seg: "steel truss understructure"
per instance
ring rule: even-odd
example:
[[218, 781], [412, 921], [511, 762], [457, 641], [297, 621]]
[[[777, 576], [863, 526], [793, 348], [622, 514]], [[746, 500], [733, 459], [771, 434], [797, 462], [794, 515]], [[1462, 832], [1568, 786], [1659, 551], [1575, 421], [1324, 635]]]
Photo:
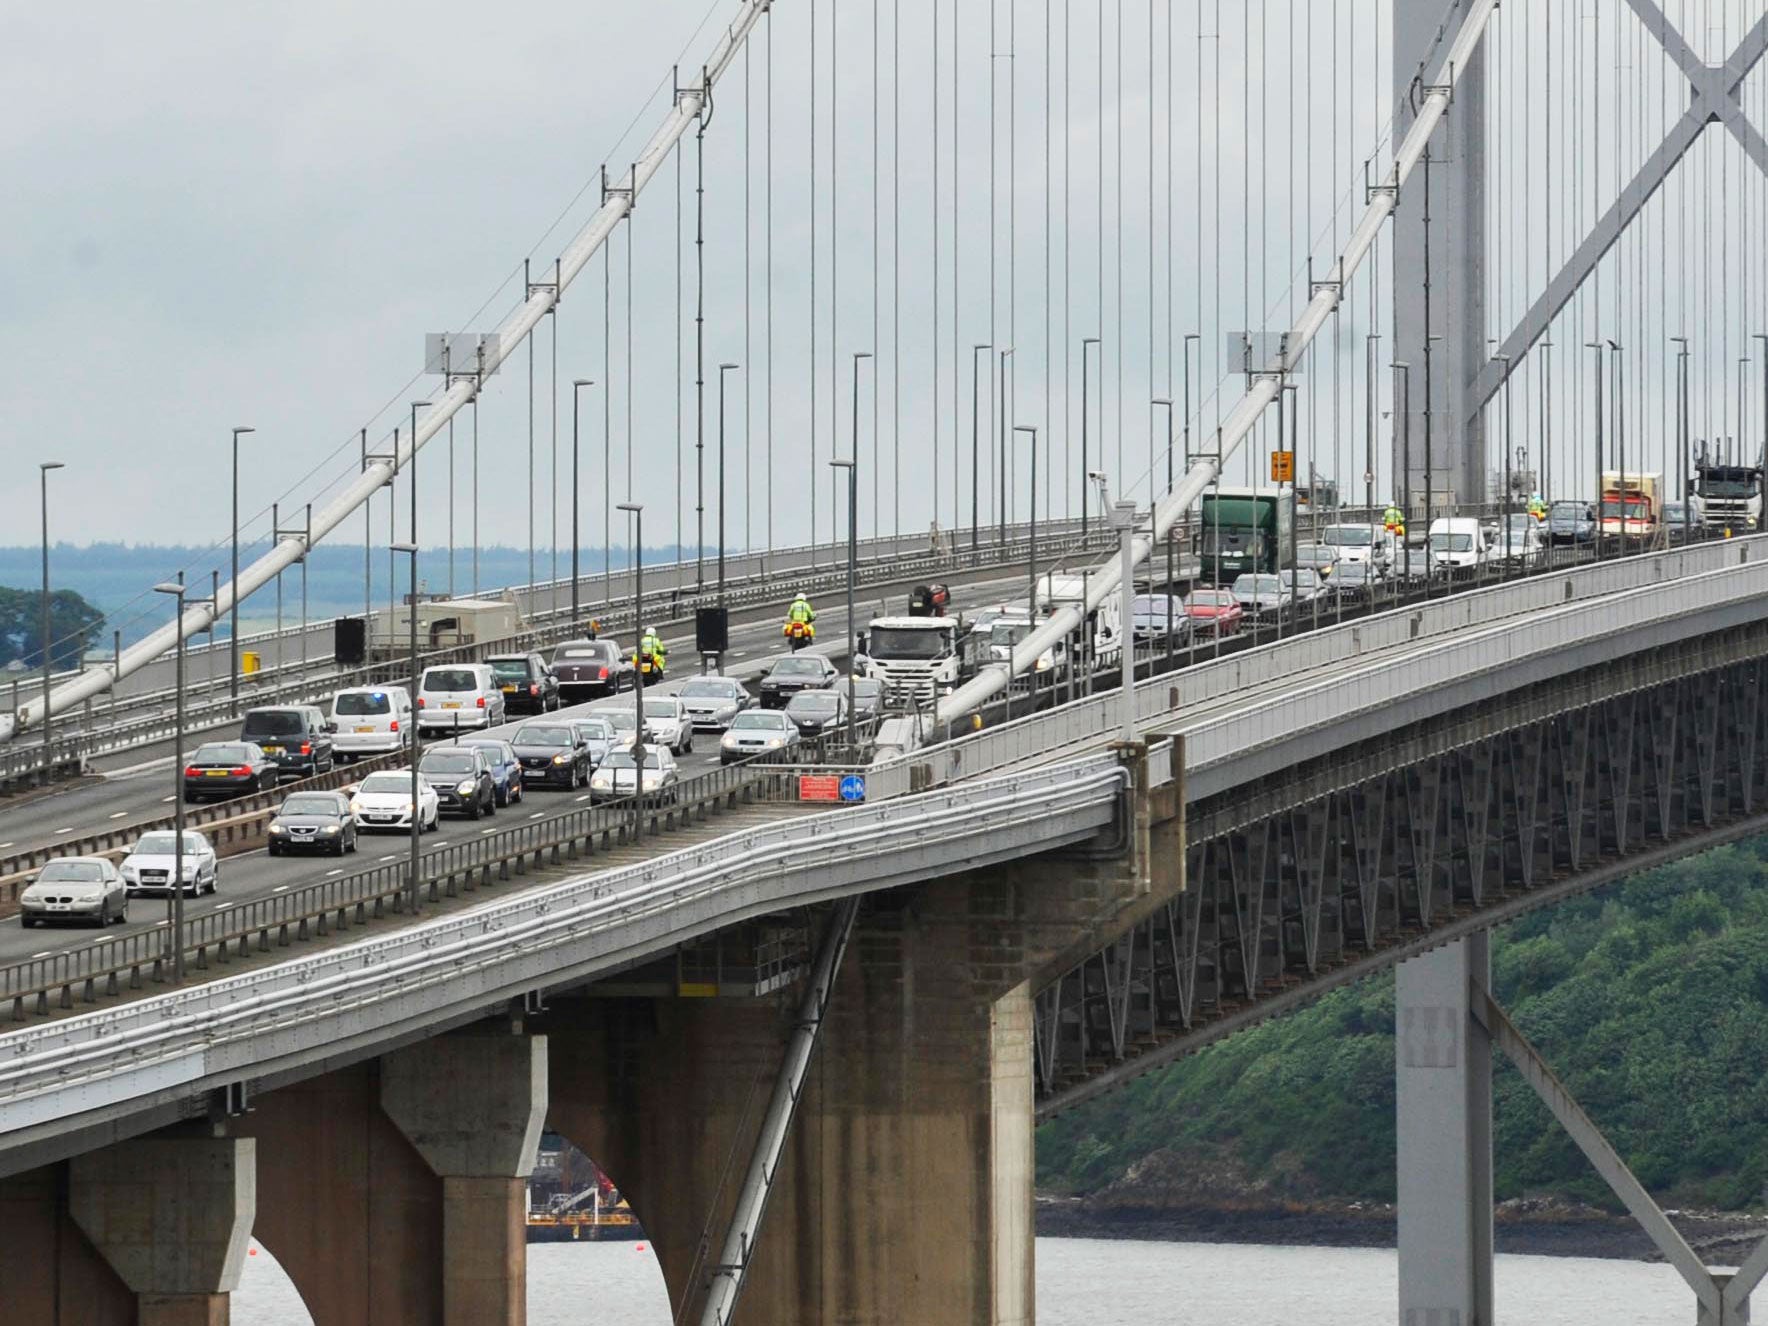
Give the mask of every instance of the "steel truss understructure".
[[1294, 769], [1286, 779], [1187, 806], [1186, 885], [1181, 893], [1036, 994], [1036, 1092], [1043, 1118], [1241, 1029], [1399, 961], [1652, 866], [1768, 829], [1768, 626], [1753, 625], [1621, 658], [1601, 668], [1472, 707]]

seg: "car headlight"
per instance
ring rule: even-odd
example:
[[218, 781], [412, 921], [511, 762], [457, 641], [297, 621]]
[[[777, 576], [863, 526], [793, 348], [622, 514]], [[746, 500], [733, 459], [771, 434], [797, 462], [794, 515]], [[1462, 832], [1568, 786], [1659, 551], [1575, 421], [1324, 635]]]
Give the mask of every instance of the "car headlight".
[[768, 739], [766, 744], [768, 748], [778, 748], [785, 744], [786, 738], [782, 736], [777, 736]]
[[413, 809], [413, 803], [409, 800], [401, 804], [400, 809], [401, 813], [411, 813]]
[[475, 789], [475, 784], [473, 780], [466, 780], [458, 784], [455, 789], [457, 794], [463, 796], [468, 795]]
[[359, 814], [361, 809], [359, 803], [353, 798], [349, 803], [349, 810], [352, 815]]
[[341, 826], [335, 825], [327, 825], [322, 828], [323, 835], [335, 835], [341, 832]]
[[278, 823], [272, 823], [268, 831], [274, 836], [278, 836], [286, 833], [286, 827]]
[[735, 734], [727, 734], [721, 740], [721, 747], [728, 749], [735, 749], [738, 743]]
[[552, 756], [552, 763], [556, 766], [563, 766], [570, 763], [570, 756], [563, 754]]

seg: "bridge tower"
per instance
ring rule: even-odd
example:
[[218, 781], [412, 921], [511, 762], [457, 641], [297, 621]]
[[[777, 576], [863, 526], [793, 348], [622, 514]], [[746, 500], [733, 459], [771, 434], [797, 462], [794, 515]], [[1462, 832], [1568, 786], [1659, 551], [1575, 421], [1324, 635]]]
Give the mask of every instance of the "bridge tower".
[[[1485, 500], [1486, 464], [1482, 412], [1472, 384], [1486, 362], [1485, 106], [1486, 60], [1483, 45], [1466, 69], [1454, 71], [1454, 100], [1432, 139], [1426, 163], [1409, 185], [1393, 219], [1393, 361], [1409, 365], [1408, 417], [1402, 421], [1396, 399], [1392, 474], [1404, 478], [1414, 512]], [[1459, 15], [1447, 15], [1437, 0], [1395, 0], [1393, 50], [1395, 119], [1393, 141], [1398, 142], [1410, 127], [1424, 89], [1450, 80], [1442, 62]], [[1393, 500], [1399, 500], [1402, 480], [1397, 478]]]

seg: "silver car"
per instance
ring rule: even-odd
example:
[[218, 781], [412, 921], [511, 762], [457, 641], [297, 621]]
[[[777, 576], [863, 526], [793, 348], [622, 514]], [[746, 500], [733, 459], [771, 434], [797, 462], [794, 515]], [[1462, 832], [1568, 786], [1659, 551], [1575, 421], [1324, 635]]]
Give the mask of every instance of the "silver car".
[[[177, 843], [174, 831], [156, 830], [143, 835], [120, 864], [119, 871], [130, 893], [171, 893]], [[217, 857], [213, 846], [202, 833], [186, 830], [182, 853], [183, 891], [187, 896], [215, 892], [217, 883]]]
[[20, 896], [20, 916], [22, 929], [48, 923], [81, 923], [100, 927], [128, 920], [128, 893], [120, 872], [108, 859], [97, 857], [62, 857], [46, 863]]
[[691, 752], [694, 724], [683, 702], [674, 696], [646, 697], [643, 702], [646, 740], [665, 746], [677, 755]]
[[781, 710], [754, 709], [737, 716], [721, 740], [720, 761], [725, 765], [755, 755], [784, 748], [798, 738], [797, 727]]
[[727, 730], [738, 713], [752, 707], [754, 701], [742, 683], [733, 678], [721, 676], [705, 676], [689, 680], [677, 694], [696, 729]]

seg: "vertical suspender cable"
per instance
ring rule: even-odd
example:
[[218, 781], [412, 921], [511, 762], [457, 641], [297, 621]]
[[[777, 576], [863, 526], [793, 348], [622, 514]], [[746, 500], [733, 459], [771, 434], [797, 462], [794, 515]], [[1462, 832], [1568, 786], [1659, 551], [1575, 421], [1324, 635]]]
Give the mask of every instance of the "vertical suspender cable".
[[[675, 522], [674, 539], [677, 559], [681, 558], [684, 545], [683, 512], [683, 459], [685, 386], [683, 374], [684, 354], [684, 300], [682, 258], [682, 199], [683, 169], [681, 144], [678, 140], [674, 150], [676, 168], [675, 175], [675, 366], [676, 370], [675, 401], [676, 430], [675, 445]], [[771, 14], [769, 28], [771, 41]]]
[[743, 140], [744, 144], [743, 163], [744, 178], [743, 197], [744, 279], [743, 353], [744, 515], [744, 552], [752, 553], [755, 547], [753, 532], [752, 376], [753, 360], [752, 265], [752, 66], [750, 48], [745, 47], [744, 59]]
[[938, 60], [940, 0], [934, 0], [932, 7], [929, 56], [929, 75], [932, 97], [931, 166], [931, 213], [932, 259], [930, 281], [931, 344], [930, 401], [932, 449], [930, 523], [937, 536], [940, 505], [940, 410], [939, 391], [940, 369], [940, 272], [939, 267], [940, 245], [939, 187], [940, 179], [940, 94]]
[[[871, 345], [876, 353], [881, 353], [880, 336], [880, 139], [880, 42], [879, 19], [881, 0], [872, 0], [872, 175], [871, 181], [872, 199], [872, 328]], [[875, 538], [882, 533], [879, 521], [880, 463], [879, 403], [881, 394], [877, 389], [877, 379], [874, 374], [872, 398], [872, 459], [868, 467], [873, 486], [871, 532]]]
[[960, 16], [958, 6], [953, 4], [951, 56], [952, 160], [952, 265], [951, 288], [952, 318], [951, 352], [952, 428], [952, 518], [949, 534], [954, 548], [961, 523], [959, 422], [961, 367], [961, 342], [960, 262], [962, 221], [960, 204], [961, 172], [960, 131], [962, 120], [959, 101]]
[[604, 601], [611, 601], [611, 520], [613, 488], [611, 477], [613, 379], [611, 372], [611, 245], [603, 248], [604, 266], [604, 292], [603, 359], [602, 379], [606, 385], [602, 393], [604, 405], [603, 452], [603, 509], [604, 557], [603, 563]]
[[[891, 377], [892, 381], [892, 419], [893, 533], [902, 534], [900, 469], [901, 453], [900, 403], [901, 368], [900, 339], [901, 260], [900, 232], [902, 211], [898, 206], [892, 213], [893, 262], [892, 266], [893, 294], [892, 328], [893, 336]], [[901, 0], [893, 0], [892, 36], [893, 40], [892, 85], [893, 106], [892, 199], [900, 199], [900, 149], [901, 127], [900, 102], [900, 52]]]
[[769, 565], [775, 544], [774, 522], [774, 442], [773, 419], [774, 397], [773, 288], [773, 263], [774, 251], [772, 221], [773, 149], [773, 72], [772, 18], [770, 9], [767, 16], [765, 51], [766, 82], [764, 167], [766, 174], [764, 189], [765, 304], [766, 396], [766, 531]]
[[810, 332], [809, 385], [809, 432], [810, 466], [805, 481], [810, 501], [810, 523], [811, 565], [815, 567], [818, 525], [817, 476], [818, 372], [818, 317], [817, 284], [818, 257], [817, 192], [818, 53], [816, 42], [816, 20], [819, 6], [813, 3], [808, 6], [809, 30], [809, 177], [810, 199], [807, 211], [809, 222], [809, 320]]
[[705, 429], [704, 326], [705, 300], [704, 228], [704, 144], [706, 117], [703, 107], [696, 123], [695, 259], [696, 263], [695, 351], [696, 427], [695, 456], [696, 498], [696, 593], [704, 593], [704, 451]]
[[[840, 122], [839, 83], [838, 6], [831, 4], [829, 8], [830, 47], [830, 124], [829, 166], [830, 332], [830, 457], [839, 455], [839, 375], [841, 358], [839, 331], [838, 264], [840, 224], [838, 210], [838, 166], [841, 153], [832, 127]], [[832, 544], [839, 544], [837, 481], [841, 481], [841, 470], [828, 466], [828, 481], [830, 485], [829, 526]], [[851, 440], [857, 453], [857, 437]], [[837, 563], [841, 560], [839, 554], [833, 554]], [[811, 481], [814, 486], [816, 476], [812, 474]]]

